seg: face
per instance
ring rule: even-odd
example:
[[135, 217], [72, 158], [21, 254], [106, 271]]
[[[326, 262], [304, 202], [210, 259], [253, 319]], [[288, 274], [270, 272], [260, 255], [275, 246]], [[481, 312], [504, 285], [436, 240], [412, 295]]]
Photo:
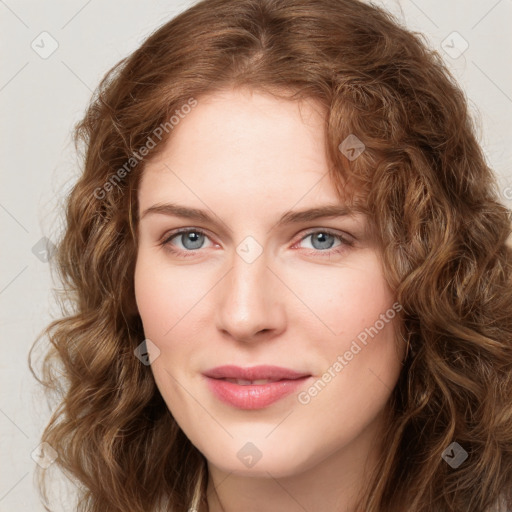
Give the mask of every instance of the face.
[[[135, 274], [135, 294], [152, 362], [151, 370], [165, 402], [185, 434], [215, 467], [238, 474], [289, 476], [312, 467], [329, 457], [355, 447], [364, 432], [375, 430], [400, 372], [403, 349], [396, 344], [396, 314], [400, 308], [386, 283], [376, 243], [367, 233], [368, 221], [363, 214], [348, 212], [329, 179], [323, 132], [323, 113], [318, 105], [310, 101], [300, 104], [249, 91], [231, 90], [200, 98], [196, 107], [179, 122], [162, 154], [146, 166], [139, 189], [139, 246]], [[204, 376], [214, 368], [230, 364], [245, 369], [267, 364], [295, 371], [297, 379], [281, 373], [239, 374], [252, 381], [265, 376], [274, 382], [233, 382]], [[318, 217], [291, 213], [333, 206], [339, 211]]]

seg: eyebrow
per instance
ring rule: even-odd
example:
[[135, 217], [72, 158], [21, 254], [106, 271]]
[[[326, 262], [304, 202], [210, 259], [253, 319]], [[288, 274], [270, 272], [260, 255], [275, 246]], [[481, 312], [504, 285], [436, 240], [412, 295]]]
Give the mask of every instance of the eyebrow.
[[[274, 227], [281, 227], [285, 225], [310, 221], [322, 218], [334, 218], [348, 216], [353, 216], [359, 211], [344, 205], [331, 204], [297, 211], [288, 211], [283, 214]], [[165, 203], [163, 204], [156, 204], [146, 209], [142, 214], [141, 219], [150, 214], [160, 214], [185, 218], [199, 222], [214, 224], [216, 223], [212, 216], [204, 210], [184, 206], [173, 203]]]

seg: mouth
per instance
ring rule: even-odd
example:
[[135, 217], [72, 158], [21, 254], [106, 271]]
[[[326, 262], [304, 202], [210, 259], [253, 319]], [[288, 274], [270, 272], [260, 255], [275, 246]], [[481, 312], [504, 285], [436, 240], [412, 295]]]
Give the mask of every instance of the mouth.
[[207, 386], [214, 396], [224, 403], [236, 408], [247, 410], [262, 409], [282, 399], [301, 388], [313, 375], [278, 367], [261, 366], [250, 368], [243, 368], [231, 366], [215, 368], [203, 374], [206, 378]]
[[294, 380], [305, 377], [311, 376], [311, 373], [298, 371], [288, 368], [271, 365], [261, 365], [245, 368], [233, 365], [224, 365], [207, 370], [204, 374], [207, 377], [216, 379], [233, 380], [240, 385], [247, 385], [251, 383], [258, 384], [264, 384], [270, 382], [274, 382], [282, 380]]

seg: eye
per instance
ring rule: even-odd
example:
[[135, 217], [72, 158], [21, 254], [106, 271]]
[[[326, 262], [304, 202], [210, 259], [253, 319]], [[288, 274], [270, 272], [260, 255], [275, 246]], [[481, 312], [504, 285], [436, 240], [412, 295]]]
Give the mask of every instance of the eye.
[[[172, 252], [187, 255], [186, 253], [192, 253], [202, 248], [204, 241], [207, 236], [204, 231], [194, 228], [187, 228], [172, 233], [163, 240], [162, 245]], [[181, 243], [181, 247], [176, 247], [170, 242], [176, 238]]]
[[[339, 233], [324, 229], [315, 229], [317, 230], [311, 231], [301, 238], [300, 243], [306, 240], [310, 239], [313, 250], [308, 252], [312, 255], [321, 257], [325, 255], [329, 256], [334, 253], [335, 254], [340, 253], [353, 245], [353, 241], [344, 236]], [[336, 238], [339, 242], [339, 244], [333, 248]], [[317, 254], [319, 253], [326, 253], [324, 254]]]

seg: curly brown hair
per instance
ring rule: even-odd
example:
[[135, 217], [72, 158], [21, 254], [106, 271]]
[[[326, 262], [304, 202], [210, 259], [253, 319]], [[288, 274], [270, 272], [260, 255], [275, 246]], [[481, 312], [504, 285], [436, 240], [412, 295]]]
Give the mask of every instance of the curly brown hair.
[[[152, 33], [137, 50], [112, 68], [101, 81], [83, 119], [75, 127], [75, 145], [84, 151], [84, 168], [67, 201], [66, 226], [55, 260], [67, 306], [63, 317], [52, 322], [35, 342], [50, 341], [39, 380], [59, 397], [59, 404], [41, 438], [59, 452], [56, 463], [80, 488], [78, 510], [94, 512], [146, 512], [150, 510], [187, 510], [197, 487], [205, 504], [205, 459], [178, 426], [157, 389], [150, 368], [139, 363], [133, 352], [145, 337], [135, 302], [133, 277], [137, 250], [137, 188], [146, 163], [161, 152], [173, 131], [166, 120], [187, 101], [232, 86], [244, 86], [295, 100], [316, 99], [326, 107], [325, 131], [331, 178], [341, 195], [353, 183], [353, 199], [366, 209], [379, 242], [386, 278], [403, 308], [400, 329], [411, 347], [389, 405], [392, 412], [384, 442], [385, 450], [358, 510], [369, 512], [491, 512], [512, 504], [512, 249], [505, 243], [511, 232], [510, 211], [499, 202], [496, 180], [478, 144], [464, 95], [436, 51], [431, 50], [423, 37], [402, 27], [388, 12], [357, 0], [202, 0]], [[469, 453], [466, 462], [453, 470], [441, 456], [454, 440]], [[356, 160], [347, 159], [338, 148], [348, 135], [356, 134], [366, 149]], [[164, 124], [161, 138], [138, 163], [133, 157]], [[41, 479], [41, 491], [48, 508], [45, 478]]]

